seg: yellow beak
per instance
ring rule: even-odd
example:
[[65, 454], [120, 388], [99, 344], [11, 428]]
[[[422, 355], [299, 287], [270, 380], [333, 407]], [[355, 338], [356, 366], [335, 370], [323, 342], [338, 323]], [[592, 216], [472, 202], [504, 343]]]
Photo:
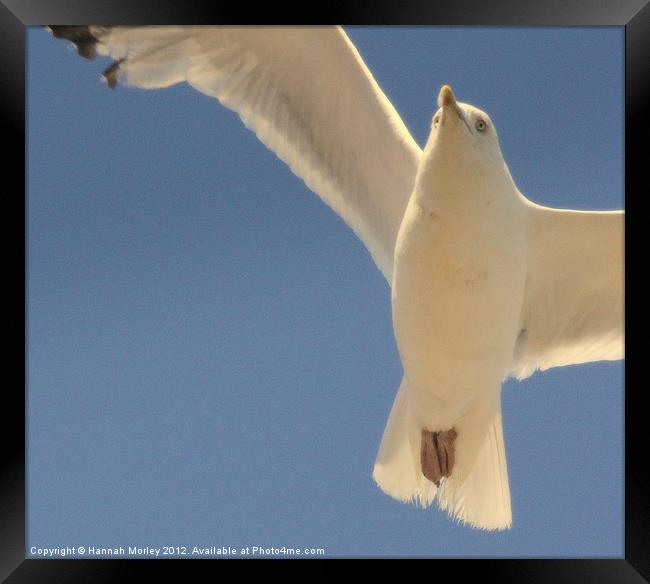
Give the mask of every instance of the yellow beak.
[[438, 103], [439, 107], [446, 107], [450, 105], [456, 105], [456, 99], [453, 92], [451, 87], [446, 84], [441, 87], [438, 99]]

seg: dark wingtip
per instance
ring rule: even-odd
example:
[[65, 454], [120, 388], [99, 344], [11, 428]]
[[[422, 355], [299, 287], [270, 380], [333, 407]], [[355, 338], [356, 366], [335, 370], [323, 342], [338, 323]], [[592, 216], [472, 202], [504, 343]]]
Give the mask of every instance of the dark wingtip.
[[111, 89], [115, 88], [117, 84], [117, 80], [120, 64], [126, 59], [121, 59], [114, 62], [103, 72], [103, 76]]
[[[89, 59], [93, 59], [97, 54], [97, 44], [99, 39], [90, 30], [90, 26], [68, 26], [52, 25], [47, 27], [55, 38], [62, 38], [70, 41], [76, 46], [78, 54], [82, 57]], [[103, 73], [103, 75], [109, 87], [113, 89], [117, 86], [117, 81], [120, 65], [126, 59], [121, 59], [112, 63]]]
[[91, 32], [89, 26], [68, 26], [52, 25], [47, 27], [52, 33], [55, 38], [62, 38], [70, 41], [76, 46], [78, 54], [84, 58], [92, 59], [97, 55], [96, 48], [98, 40]]

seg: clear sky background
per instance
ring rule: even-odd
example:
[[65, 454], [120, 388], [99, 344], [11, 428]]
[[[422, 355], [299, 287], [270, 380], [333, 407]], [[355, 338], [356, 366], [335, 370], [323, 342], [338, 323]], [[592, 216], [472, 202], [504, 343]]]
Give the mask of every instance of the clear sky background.
[[[163, 90], [109, 89], [98, 79], [106, 62], [88, 62], [40, 28], [28, 34], [28, 439], [28, 546], [259, 546], [324, 547], [328, 555], [403, 556], [621, 556], [623, 552], [623, 363], [563, 367], [503, 385], [503, 410], [514, 524], [507, 532], [480, 532], [456, 524], [435, 507], [425, 510], [393, 500], [374, 485], [372, 467], [402, 371], [392, 331], [389, 288], [367, 252], [346, 225], [247, 130], [236, 115], [184, 84]], [[623, 208], [623, 28], [541, 28], [347, 28], [347, 32], [421, 147], [426, 140], [440, 85], [450, 83], [459, 100], [484, 109], [494, 121], [514, 180], [527, 197], [544, 205], [580, 209]]]

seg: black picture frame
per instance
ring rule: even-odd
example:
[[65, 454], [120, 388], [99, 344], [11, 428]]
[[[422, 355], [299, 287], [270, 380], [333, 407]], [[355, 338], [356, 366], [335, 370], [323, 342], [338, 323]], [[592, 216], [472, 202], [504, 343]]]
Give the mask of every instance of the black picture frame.
[[[0, 5], [0, 111], [6, 156], [16, 157], [3, 165], [5, 204], [10, 203], [4, 224], [11, 238], [4, 249], [12, 249], [11, 260], [5, 264], [5, 279], [12, 303], [24, 309], [8, 310], [10, 329], [24, 344], [13, 343], [7, 355], [8, 370], [18, 369], [22, 359], [22, 373], [5, 385], [3, 425], [7, 430], [2, 456], [2, 479], [0, 486], [0, 577], [9, 582], [119, 582], [131, 579], [137, 572], [164, 570], [167, 577], [188, 579], [186, 572], [200, 565], [194, 562], [148, 563], [124, 560], [25, 560], [25, 440], [26, 338], [25, 200], [17, 194], [25, 178], [25, 27], [50, 24], [235, 24], [251, 16], [250, 8], [244, 5], [137, 0], [102, 2], [63, 0], [4, 0]], [[331, 3], [327, 14], [317, 18], [317, 23], [536, 26], [593, 26], [612, 25], [625, 27], [625, 174], [627, 218], [626, 223], [626, 298], [629, 314], [637, 314], [631, 306], [633, 292], [640, 289], [635, 283], [634, 264], [640, 249], [634, 237], [638, 211], [634, 211], [647, 189], [644, 173], [645, 151], [641, 143], [647, 129], [646, 112], [649, 101], [650, 53], [650, 8], [645, 0], [572, 0], [539, 2], [508, 0], [478, 3], [466, 0], [436, 4], [419, 0], [406, 3], [374, 3], [364, 8], [357, 4]], [[642, 403], [645, 386], [630, 383], [625, 400], [625, 558], [609, 560], [444, 560], [457, 577], [480, 574], [481, 578], [528, 582], [647, 582], [650, 577], [650, 504], [644, 447], [639, 438], [644, 435], [645, 409]], [[285, 13], [274, 2], [254, 7], [258, 22], [283, 23], [314, 21], [313, 7], [292, 5]], [[627, 343], [626, 359], [631, 358], [634, 372], [636, 343]], [[626, 337], [635, 339], [638, 319], [630, 319], [632, 327], [626, 327]]]

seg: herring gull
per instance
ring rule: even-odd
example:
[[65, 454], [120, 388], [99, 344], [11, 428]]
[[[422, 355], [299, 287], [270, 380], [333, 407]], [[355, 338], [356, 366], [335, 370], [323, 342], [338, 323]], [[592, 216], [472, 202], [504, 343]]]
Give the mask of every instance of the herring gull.
[[391, 287], [393, 326], [404, 373], [382, 439], [372, 475], [382, 490], [397, 499], [428, 505], [435, 501], [453, 517], [476, 528], [495, 530], [511, 527], [512, 517], [501, 412], [501, 385], [507, 377], [526, 378], [536, 371], [565, 365], [623, 358], [623, 211], [579, 211], [548, 208], [531, 202], [518, 190], [503, 158], [495, 126], [487, 114], [471, 105], [459, 102], [448, 84], [441, 88], [426, 147], [420, 149], [341, 27], [138, 27], [50, 26], [53, 35], [74, 42], [81, 57], [105, 55], [114, 59], [103, 75], [110, 87], [124, 84], [151, 90], [185, 82], [237, 112], [246, 126], [347, 223], [364, 244]]

